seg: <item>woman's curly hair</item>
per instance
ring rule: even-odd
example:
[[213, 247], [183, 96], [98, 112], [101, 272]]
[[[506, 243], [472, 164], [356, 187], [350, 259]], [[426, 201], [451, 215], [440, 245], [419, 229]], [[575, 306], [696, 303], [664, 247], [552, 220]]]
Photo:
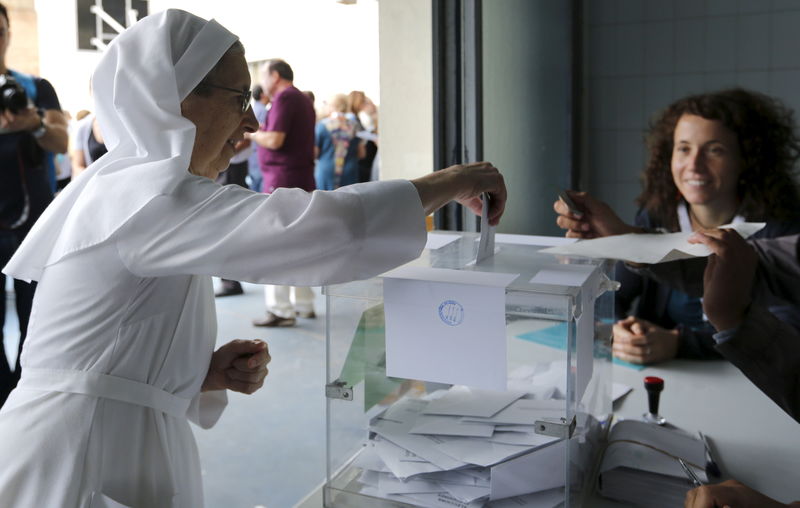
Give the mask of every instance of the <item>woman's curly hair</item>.
[[688, 114], [719, 121], [736, 135], [743, 162], [743, 169], [738, 183], [739, 211], [748, 221], [784, 220], [798, 216], [800, 196], [795, 178], [795, 165], [800, 155], [800, 142], [794, 132], [794, 113], [778, 100], [760, 93], [738, 88], [689, 96], [672, 103], [652, 122], [646, 139], [650, 158], [642, 175], [644, 189], [636, 203], [649, 212], [652, 217], [671, 230], [679, 230], [676, 210], [680, 197], [671, 172], [674, 130], [682, 115]]

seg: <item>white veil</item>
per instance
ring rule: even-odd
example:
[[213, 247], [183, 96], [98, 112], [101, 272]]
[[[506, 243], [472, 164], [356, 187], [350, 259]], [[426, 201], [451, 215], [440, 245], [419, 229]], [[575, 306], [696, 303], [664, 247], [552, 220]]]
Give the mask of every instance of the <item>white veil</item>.
[[116, 37], [107, 49], [95, 71], [92, 80], [95, 108], [108, 153], [90, 166], [53, 201], [36, 223], [3, 271], [9, 275], [22, 280], [39, 280], [45, 267], [72, 253], [94, 246], [108, 239], [127, 221], [156, 196], [170, 193], [182, 179], [191, 177], [188, 170], [195, 134], [195, 125], [181, 115], [180, 103], [211, 69], [238, 38], [213, 20], [207, 21], [185, 11], [171, 9], [144, 18]]

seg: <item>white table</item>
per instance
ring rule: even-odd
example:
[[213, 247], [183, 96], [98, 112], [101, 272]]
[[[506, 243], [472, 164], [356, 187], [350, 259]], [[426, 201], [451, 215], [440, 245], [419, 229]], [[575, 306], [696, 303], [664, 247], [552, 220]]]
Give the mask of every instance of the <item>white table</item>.
[[[620, 366], [614, 366], [613, 379], [635, 388], [613, 408], [619, 417], [638, 418], [647, 410], [647, 398], [642, 379], [649, 375], [663, 377], [666, 387], [661, 395], [660, 412], [672, 424], [690, 431], [702, 431], [707, 437], [725, 475], [739, 480], [782, 502], [800, 500], [800, 425], [762, 393], [737, 369], [726, 361], [694, 361], [676, 360], [640, 371]], [[297, 508], [322, 508], [321, 488], [317, 488]], [[589, 504], [594, 508], [609, 508], [623, 506], [618, 503], [593, 496]]]

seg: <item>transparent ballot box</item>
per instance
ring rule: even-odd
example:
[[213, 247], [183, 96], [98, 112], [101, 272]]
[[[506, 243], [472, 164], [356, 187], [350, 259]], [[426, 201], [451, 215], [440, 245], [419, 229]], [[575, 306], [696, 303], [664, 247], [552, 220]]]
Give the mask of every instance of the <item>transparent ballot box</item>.
[[610, 262], [545, 255], [537, 251], [564, 239], [497, 234], [494, 255], [475, 263], [480, 235], [469, 233], [433, 233], [421, 257], [407, 265], [370, 280], [326, 287], [327, 394], [327, 481], [323, 490], [325, 507], [458, 507], [581, 506], [589, 491], [611, 412], [611, 334], [615, 283], [610, 278]]

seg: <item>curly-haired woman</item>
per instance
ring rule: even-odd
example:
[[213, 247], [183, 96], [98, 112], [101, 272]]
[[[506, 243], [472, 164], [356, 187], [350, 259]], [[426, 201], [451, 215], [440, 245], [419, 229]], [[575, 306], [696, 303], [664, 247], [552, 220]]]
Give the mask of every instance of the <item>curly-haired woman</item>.
[[[792, 174], [800, 154], [800, 143], [794, 131], [793, 113], [777, 100], [756, 92], [735, 88], [712, 93], [688, 96], [671, 104], [653, 122], [647, 137], [649, 160], [643, 174], [644, 189], [637, 202], [641, 208], [632, 227], [623, 223], [608, 206], [583, 193], [571, 194], [586, 213], [580, 218], [570, 214], [562, 202], [555, 203], [558, 225], [567, 230], [567, 236], [585, 238], [655, 230], [674, 232], [714, 228], [733, 222], [766, 222], [766, 226], [754, 236], [766, 238], [800, 233], [800, 192]], [[720, 357], [714, 348], [713, 328], [704, 317], [700, 300], [636, 274], [620, 263], [616, 275], [622, 286], [616, 297], [617, 316], [627, 316], [614, 326], [614, 354], [621, 359], [636, 363], [654, 363], [676, 357], [708, 359]], [[800, 310], [787, 304], [772, 306], [771, 311], [791, 324], [800, 325]]]

